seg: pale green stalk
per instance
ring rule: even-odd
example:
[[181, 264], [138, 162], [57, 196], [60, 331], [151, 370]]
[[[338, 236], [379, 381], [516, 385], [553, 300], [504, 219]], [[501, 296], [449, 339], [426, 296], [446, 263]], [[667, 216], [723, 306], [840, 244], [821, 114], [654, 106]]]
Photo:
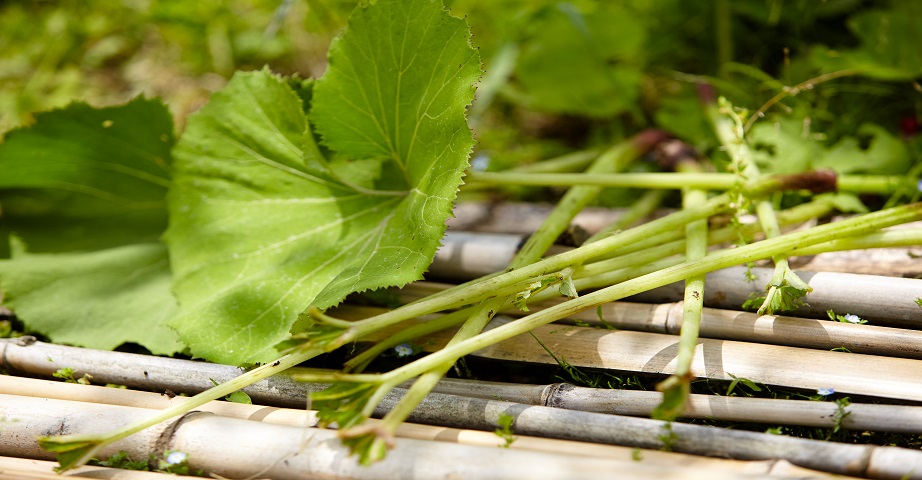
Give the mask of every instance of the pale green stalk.
[[[652, 261], [683, 252], [686, 248], [686, 240], [683, 238], [644, 249], [633, 249], [623, 252], [619, 250], [617, 256], [585, 264], [575, 274], [576, 279], [600, 274], [604, 272], [625, 268], [640, 263]], [[828, 214], [832, 209], [831, 203], [823, 200], [814, 200], [777, 213], [777, 218], [780, 225], [797, 224]], [[740, 235], [751, 236], [761, 231], [761, 226], [757, 224], [748, 224], [737, 227], [726, 227], [709, 232], [708, 237], [708, 244], [713, 245], [732, 241]], [[680, 232], [674, 232], [677, 237]]]
[[472, 313], [472, 308], [465, 308], [410, 327], [404, 328], [387, 338], [376, 343], [343, 364], [344, 371], [362, 371], [373, 360], [379, 355], [391, 348], [419, 337], [440, 331], [458, 324], [470, 317]]
[[[602, 152], [598, 150], [589, 149], [570, 153], [557, 157], [529, 164], [519, 165], [504, 172], [553, 173], [557, 173], [579, 171], [583, 170], [599, 157]], [[465, 181], [469, 180], [466, 176]]]
[[651, 216], [660, 205], [665, 195], [665, 190], [647, 190], [642, 194], [640, 198], [633, 202], [625, 212], [615, 221], [598, 232], [589, 237], [584, 243], [591, 243], [603, 238], [616, 232], [629, 228], [643, 219]]
[[[541, 259], [560, 234], [566, 231], [573, 217], [588, 205], [599, 194], [600, 187], [581, 186], [571, 188], [558, 203], [546, 220], [529, 238], [510, 263], [506, 271], [512, 271], [529, 265]], [[421, 374], [401, 399], [384, 417], [374, 433], [376, 437], [372, 446], [360, 453], [363, 462], [378, 460], [385, 450], [379, 446], [381, 441], [388, 443], [398, 428], [455, 363], [455, 358]], [[498, 296], [481, 302], [449, 342], [447, 348], [478, 335], [507, 301], [508, 296]], [[608, 150], [597, 159], [586, 172], [595, 173], [621, 170], [639, 155], [640, 149], [630, 140]], [[359, 426], [353, 431], [359, 434], [366, 434], [366, 427]], [[375, 400], [369, 405], [377, 405]], [[347, 430], [344, 435], [351, 435]]]
[[[781, 254], [795, 249], [843, 238], [870, 233], [885, 227], [922, 219], [922, 202], [854, 217], [846, 220], [780, 236], [709, 255], [703, 259], [670, 267], [605, 288], [537, 312], [440, 350], [395, 370], [381, 375], [380, 382], [403, 381], [417, 376], [441, 364], [454, 361], [481, 349], [525, 333], [538, 327], [581, 311], [635, 294], [709, 272]], [[349, 381], [349, 375], [336, 376], [338, 380]], [[309, 381], [320, 381], [320, 376], [309, 376]]]
[[[741, 119], [732, 110], [732, 105], [722, 97], [718, 102], [722, 105], [711, 104], [706, 106], [706, 113], [718, 138], [730, 157], [737, 172], [746, 182], [760, 181], [761, 173], [744, 138], [744, 130]], [[758, 310], [759, 314], [771, 314], [777, 311], [793, 308], [802, 296], [812, 289], [792, 272], [788, 264], [787, 257], [782, 253], [772, 257], [775, 264], [775, 273], [769, 283], [765, 300]], [[769, 199], [758, 199], [756, 203], [756, 214], [767, 238], [772, 238], [781, 234], [773, 205]], [[741, 191], [738, 197], [736, 208], [742, 208], [745, 200]]]
[[[713, 190], [728, 190], [740, 187], [740, 177], [731, 173], [696, 172], [692, 173], [665, 173], [661, 172], [613, 174], [563, 173], [539, 173], [504, 171], [502, 172], [471, 172], [465, 179], [467, 185], [480, 185], [478, 184], [559, 187], [583, 185], [620, 188], [667, 189], [691, 188]], [[864, 175], [840, 175], [836, 177], [836, 189], [845, 192], [887, 194], [900, 190], [917, 188], [918, 179], [902, 176]], [[775, 175], [753, 176], [753, 171], [746, 171], [745, 178], [747, 182], [760, 181], [758, 187], [743, 185], [743, 190], [757, 190], [753, 193], [769, 190], [785, 189], [785, 181], [797, 175]]]
[[[657, 386], [657, 390], [663, 392], [663, 400], [652, 412], [653, 418], [671, 421], [683, 413], [686, 400], [690, 391], [690, 383], [692, 379], [691, 366], [698, 340], [704, 303], [705, 276], [703, 273], [686, 278], [685, 285], [682, 321], [675, 373]], [[708, 238], [708, 221], [703, 219], [688, 223], [685, 229], [685, 256], [688, 261], [697, 261], [707, 256]], [[691, 188], [683, 189], [683, 208], [691, 208], [707, 200], [707, 191]], [[684, 164], [679, 166], [680, 169], [698, 169], [697, 165]]]
[[922, 245], [922, 228], [907, 228], [878, 232], [866, 235], [839, 239], [825, 243], [792, 250], [788, 255], [795, 256], [806, 256], [835, 251], [880, 248], [912, 247]]
[[[838, 239], [823, 243], [790, 250], [788, 254], [792, 256], [804, 256], [837, 251], [867, 249], [872, 248], [892, 248], [922, 245], [922, 229], [902, 229], [890, 231], [873, 233]], [[618, 283], [685, 262], [685, 255], [675, 255], [650, 262], [638, 262], [630, 266], [593, 275], [587, 277], [574, 279], [574, 284], [578, 290], [583, 290], [603, 287]], [[534, 297], [535, 303], [554, 297], [553, 292], [542, 292]]]
[[128, 436], [190, 411], [208, 402], [219, 399], [259, 381], [281, 372], [323, 353], [321, 349], [316, 348], [292, 353], [283, 356], [276, 361], [259, 367], [189, 398], [183, 402], [164, 409], [147, 419], [104, 434], [76, 434], [42, 437], [38, 441], [42, 448], [57, 453], [60, 464], [58, 471], [65, 471], [83, 465], [97, 455], [99, 451], [108, 445]]
[[[483, 300], [495, 296], [497, 292], [511, 284], [525, 282], [537, 277], [558, 272], [573, 265], [578, 265], [604, 254], [623, 245], [638, 242], [645, 242], [649, 236], [660, 232], [684, 228], [685, 224], [696, 219], [707, 218], [728, 209], [729, 199], [725, 194], [709, 199], [706, 204], [693, 209], [683, 210], [570, 251], [546, 258], [533, 264], [485, 279], [461, 289], [452, 289], [434, 297], [420, 300], [371, 318], [355, 322], [335, 340], [322, 346], [328, 352], [365, 334], [406, 320]], [[313, 311], [314, 316], [320, 312]]]
[[473, 128], [478, 122], [481, 117], [491, 104], [496, 94], [507, 81], [514, 70], [519, 50], [518, 45], [513, 42], [507, 42], [500, 47], [490, 60], [489, 67], [481, 79], [478, 86], [475, 100], [468, 116], [468, 122]]

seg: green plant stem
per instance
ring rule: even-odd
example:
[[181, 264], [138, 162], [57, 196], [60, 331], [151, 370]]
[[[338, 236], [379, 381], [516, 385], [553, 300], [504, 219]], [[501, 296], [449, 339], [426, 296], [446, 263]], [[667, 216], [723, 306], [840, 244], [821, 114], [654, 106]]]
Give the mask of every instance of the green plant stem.
[[[621, 255], [619, 264], [598, 265], [605, 262], [597, 262], [584, 265], [574, 277], [574, 283], [579, 291], [613, 284], [654, 271], [682, 263], [686, 256], [672, 256], [682, 251], [684, 244], [683, 240], [670, 243], [666, 249], [654, 247], [632, 255]], [[922, 244], [922, 228], [914, 228], [877, 232], [865, 235], [834, 240], [829, 242], [791, 250], [789, 254], [793, 256], [803, 256], [835, 251], [916, 246]], [[404, 329], [385, 340], [379, 342], [345, 363], [346, 371], [362, 371], [361, 367], [386, 350], [404, 342], [456, 325], [470, 315], [469, 309], [450, 313], [424, 323]], [[829, 203], [822, 201], [812, 201], [778, 213], [778, 218], [781, 225], [794, 224], [825, 215], [830, 211]], [[709, 244], [722, 243], [732, 240], [738, 233], [733, 227], [727, 227], [710, 232]], [[547, 290], [532, 296], [532, 302], [538, 302], [558, 296], [557, 291]], [[756, 224], [743, 225], [743, 233], [747, 235], [754, 234], [760, 227]], [[511, 308], [510, 302], [505, 303], [502, 310]]]
[[[686, 279], [685, 284], [682, 321], [675, 373], [656, 387], [663, 392], [663, 401], [653, 410], [652, 417], [670, 422], [682, 414], [690, 389], [691, 377], [691, 366], [698, 340], [704, 303], [705, 275], [699, 274]], [[708, 238], [708, 227], [707, 220], [697, 220], [685, 226], [685, 256], [688, 261], [697, 261], [707, 256]], [[688, 209], [707, 200], [707, 194], [704, 190], [687, 189], [683, 190], [683, 207]]]
[[[596, 275], [609, 271], [625, 268], [638, 263], [651, 261], [680, 253], [686, 249], [686, 238], [682, 238], [643, 249], [632, 248], [618, 251], [619, 255], [583, 265], [577, 272], [575, 278], [581, 278]], [[788, 225], [801, 223], [813, 218], [824, 216], [832, 210], [830, 203], [824, 200], [814, 200], [778, 213], [777, 218], [780, 225]], [[748, 224], [738, 227], [726, 227], [709, 232], [708, 237], [708, 244], [713, 245], [733, 241], [741, 234], [745, 236], [752, 236], [761, 231], [760, 224]], [[681, 231], [672, 232], [675, 237], [681, 236]]]
[[628, 228], [639, 222], [639, 221], [652, 215], [661, 204], [665, 194], [665, 190], [647, 190], [641, 196], [629, 206], [628, 210], [615, 221], [598, 232], [589, 237], [584, 243], [592, 243], [614, 233]]
[[[558, 203], [551, 213], [538, 229], [533, 233], [511, 261], [507, 271], [512, 271], [529, 265], [541, 259], [560, 234], [566, 231], [572, 219], [597, 196], [602, 188], [589, 186], [572, 187]], [[384, 417], [382, 427], [387, 435], [393, 435], [399, 426], [431, 391], [453, 365], [456, 359], [440, 364], [421, 374], [404, 396]], [[496, 296], [482, 301], [449, 342], [447, 348], [479, 335], [489, 322], [508, 300], [508, 296]], [[622, 170], [645, 150], [644, 146], [636, 145], [637, 140], [633, 139], [615, 146], [599, 156], [586, 172], [597, 173]], [[383, 451], [379, 449], [370, 449], [361, 455], [380, 455]], [[377, 460], [377, 458], [366, 458], [366, 460]]]
[[415, 377], [444, 363], [450, 362], [481, 349], [527, 332], [537, 327], [599, 305], [701, 274], [781, 254], [794, 249], [847, 237], [869, 233], [885, 227], [922, 219], [922, 202], [858, 216], [832, 224], [823, 225], [712, 254], [698, 261], [688, 262], [625, 281], [537, 312], [446, 348], [385, 374], [389, 380], [406, 380]]
[[[889, 248], [911, 246], [916, 246], [922, 244], [922, 229], [903, 229], [895, 231], [880, 232], [833, 240], [819, 244], [795, 248], [787, 253], [792, 256], [811, 255], [829, 252], [873, 248]], [[685, 255], [676, 255], [651, 262], [639, 262], [633, 265], [583, 278], [574, 279], [575, 287], [580, 291], [608, 286], [683, 263], [685, 259]], [[533, 302], [539, 302], [553, 297], [553, 292], [542, 292], [534, 296]]]
[[[613, 174], [508, 172], [471, 172], [465, 180], [468, 184], [485, 183], [500, 185], [541, 186], [561, 186], [590, 185], [608, 187], [657, 189], [674, 189], [691, 188], [711, 190], [728, 190], [739, 187], [739, 176], [731, 173], [714, 173], [708, 172], [686, 173], [633, 173]], [[836, 186], [839, 191], [858, 193], [886, 194], [901, 190], [917, 188], [918, 179], [898, 176], [868, 175], [841, 175], [836, 178]], [[785, 183], [796, 177], [791, 175], [768, 175], [759, 178], [760, 182], [750, 183], [757, 178], [747, 177], [748, 183], [741, 188], [748, 193], [763, 193], [791, 188]]]
[[564, 173], [569, 172], [582, 171], [596, 159], [602, 152], [594, 149], [574, 152], [557, 157], [533, 163], [517, 166], [506, 171], [506, 172], [539, 173]]
[[[705, 106], [707, 116], [718, 138], [730, 157], [736, 173], [749, 184], [761, 180], [761, 173], [744, 138], [744, 128], [740, 119], [729, 102], [722, 98], [717, 102]], [[783, 252], [773, 256], [775, 272], [767, 287], [767, 293], [764, 301], [758, 310], [758, 314], [767, 314], [795, 308], [802, 297], [812, 289], [789, 268], [787, 258]], [[767, 238], [778, 237], [780, 230], [773, 204], [769, 199], [756, 199], [755, 209], [763, 231]], [[736, 208], [741, 209], [747, 200], [744, 196], [744, 192], [739, 191]]]
[[383, 314], [365, 320], [354, 322], [351, 327], [341, 334], [338, 339], [322, 347], [327, 351], [331, 350], [356, 339], [367, 333], [416, 317], [456, 307], [495, 296], [496, 292], [511, 284], [525, 282], [537, 277], [559, 271], [573, 265], [577, 265], [606, 253], [623, 245], [646, 241], [651, 234], [683, 228], [685, 224], [696, 219], [707, 218], [728, 209], [729, 197], [724, 194], [710, 199], [706, 204], [692, 209], [683, 210], [570, 251], [562, 253], [527, 266], [474, 283], [462, 289], [452, 289], [440, 295], [420, 300]]
[[867, 235], [837, 239], [826, 243], [790, 250], [789, 255], [794, 256], [806, 256], [835, 251], [880, 248], [910, 247], [922, 245], [922, 228], [908, 228], [871, 233]]
[[351, 372], [360, 372], [376, 357], [387, 350], [410, 340], [455, 326], [470, 317], [472, 313], [472, 308], [464, 308], [438, 317], [420, 324], [405, 328], [384, 340], [380, 341], [344, 363], [343, 370]]
[[[80, 452], [68, 462], [61, 461], [60, 472], [84, 465], [104, 447], [123, 438], [190, 411], [208, 402], [222, 398], [261, 380], [282, 372], [324, 352], [319, 349], [310, 349], [287, 354], [272, 363], [263, 365], [226, 382], [191, 397], [185, 401], [165, 409], [147, 419], [104, 434], [77, 434], [43, 437], [38, 442], [45, 448], [60, 452]], [[71, 449], [65, 446], [72, 445]]]

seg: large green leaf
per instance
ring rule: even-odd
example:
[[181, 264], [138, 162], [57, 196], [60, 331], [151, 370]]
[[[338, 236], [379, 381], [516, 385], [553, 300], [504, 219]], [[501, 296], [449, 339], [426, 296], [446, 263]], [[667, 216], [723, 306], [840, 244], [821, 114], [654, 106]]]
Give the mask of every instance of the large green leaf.
[[469, 43], [469, 30], [462, 20], [449, 16], [437, 0], [382, 0], [355, 11], [343, 36], [331, 48], [328, 72], [313, 85], [310, 117], [325, 147], [317, 147], [300, 99], [285, 81], [266, 72], [239, 74], [191, 119], [175, 151], [177, 173], [170, 197], [170, 225], [167, 235], [182, 313], [171, 324], [197, 356], [220, 362], [239, 363], [265, 360], [273, 354], [273, 345], [284, 338], [300, 312], [312, 305], [324, 308], [336, 304], [353, 291], [402, 284], [420, 278], [435, 253], [473, 143], [464, 115], [480, 70], [479, 58]]
[[13, 259], [0, 261], [0, 285], [4, 294], [4, 303], [25, 321], [30, 331], [42, 333], [55, 342], [108, 350], [127, 342], [140, 344], [156, 354], [172, 354], [182, 349], [175, 332], [166, 327], [166, 322], [177, 310], [176, 303], [170, 291], [171, 279], [166, 248], [161, 243], [133, 245], [86, 253], [40, 254], [16, 254]]
[[123, 106], [97, 109], [81, 103], [38, 115], [34, 125], [10, 132], [0, 147], [0, 199], [2, 219], [0, 256], [7, 256], [6, 239], [11, 231], [27, 243], [31, 252], [59, 252], [107, 248], [135, 242], [155, 242], [166, 226], [166, 210], [165, 197], [170, 178], [169, 153], [173, 143], [172, 121], [169, 112], [160, 101], [139, 98]]
[[7, 239], [16, 236], [12, 259], [0, 260], [0, 288], [4, 304], [13, 310], [29, 330], [44, 334], [54, 341], [109, 350], [129, 341], [140, 344], [155, 353], [171, 354], [182, 348], [175, 333], [165, 327], [165, 320], [176, 312], [165, 245], [156, 243], [166, 224], [166, 195], [170, 174], [170, 149], [173, 143], [172, 123], [169, 112], [160, 101], [137, 99], [123, 106], [97, 109], [77, 103], [63, 109], [38, 115], [34, 125], [11, 132], [0, 148], [0, 191], [3, 257], [10, 256]]

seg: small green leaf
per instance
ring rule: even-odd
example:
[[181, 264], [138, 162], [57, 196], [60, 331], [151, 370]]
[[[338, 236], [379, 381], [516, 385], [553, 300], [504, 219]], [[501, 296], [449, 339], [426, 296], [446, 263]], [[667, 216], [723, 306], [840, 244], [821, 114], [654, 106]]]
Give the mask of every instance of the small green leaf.
[[337, 383], [324, 390], [310, 394], [310, 404], [312, 408], [317, 410], [321, 426], [335, 425], [342, 430], [362, 423], [366, 418], [362, 411], [379, 386], [370, 384]]
[[663, 390], [663, 398], [659, 405], [651, 412], [651, 417], [658, 420], [673, 421], [684, 413], [685, 406], [690, 390], [689, 381], [676, 378], [676, 381]]
[[251, 399], [248, 394], [242, 391], [236, 391], [224, 398], [228, 401], [234, 403], [249, 404], [253, 403]]
[[96, 438], [85, 436], [66, 435], [64, 436], [58, 436], [40, 437], [37, 441], [40, 447], [47, 451], [55, 453], [59, 464], [54, 471], [61, 472], [84, 465], [97, 455], [98, 452], [110, 442], [104, 442]]
[[523, 311], [528, 312], [527, 302], [529, 298], [553, 285], [561, 283], [561, 279], [555, 276], [549, 276], [541, 279], [528, 285], [525, 289], [517, 293], [513, 301], [513, 306]]

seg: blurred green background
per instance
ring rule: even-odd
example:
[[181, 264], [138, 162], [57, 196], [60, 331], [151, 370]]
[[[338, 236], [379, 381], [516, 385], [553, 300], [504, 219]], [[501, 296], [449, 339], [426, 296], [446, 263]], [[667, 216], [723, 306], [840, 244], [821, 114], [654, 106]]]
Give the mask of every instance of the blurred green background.
[[[755, 110], [783, 91], [789, 92], [766, 112], [784, 116], [783, 131], [800, 129], [830, 146], [847, 136], [868, 147], [874, 128], [909, 142], [918, 162], [917, 132], [922, 110], [922, 3], [914, 0], [625, 0], [621, 1], [587, 0], [446, 0], [453, 13], [467, 17], [487, 68], [471, 116], [481, 151], [489, 152], [490, 169], [499, 169], [609, 142], [645, 127], [663, 127], [706, 151], [715, 144], [702, 118], [694, 85], [705, 80], [739, 106]], [[309, 78], [323, 74], [329, 41], [342, 29], [357, 0], [208, 0], [193, 2], [177, 0], [87, 0], [79, 1], [0, 1], [0, 132], [31, 122], [33, 113], [81, 100], [96, 106], [118, 104], [138, 95], [164, 98], [181, 128], [185, 115], [202, 105], [237, 70], [252, 70], [267, 65], [276, 72]]]

